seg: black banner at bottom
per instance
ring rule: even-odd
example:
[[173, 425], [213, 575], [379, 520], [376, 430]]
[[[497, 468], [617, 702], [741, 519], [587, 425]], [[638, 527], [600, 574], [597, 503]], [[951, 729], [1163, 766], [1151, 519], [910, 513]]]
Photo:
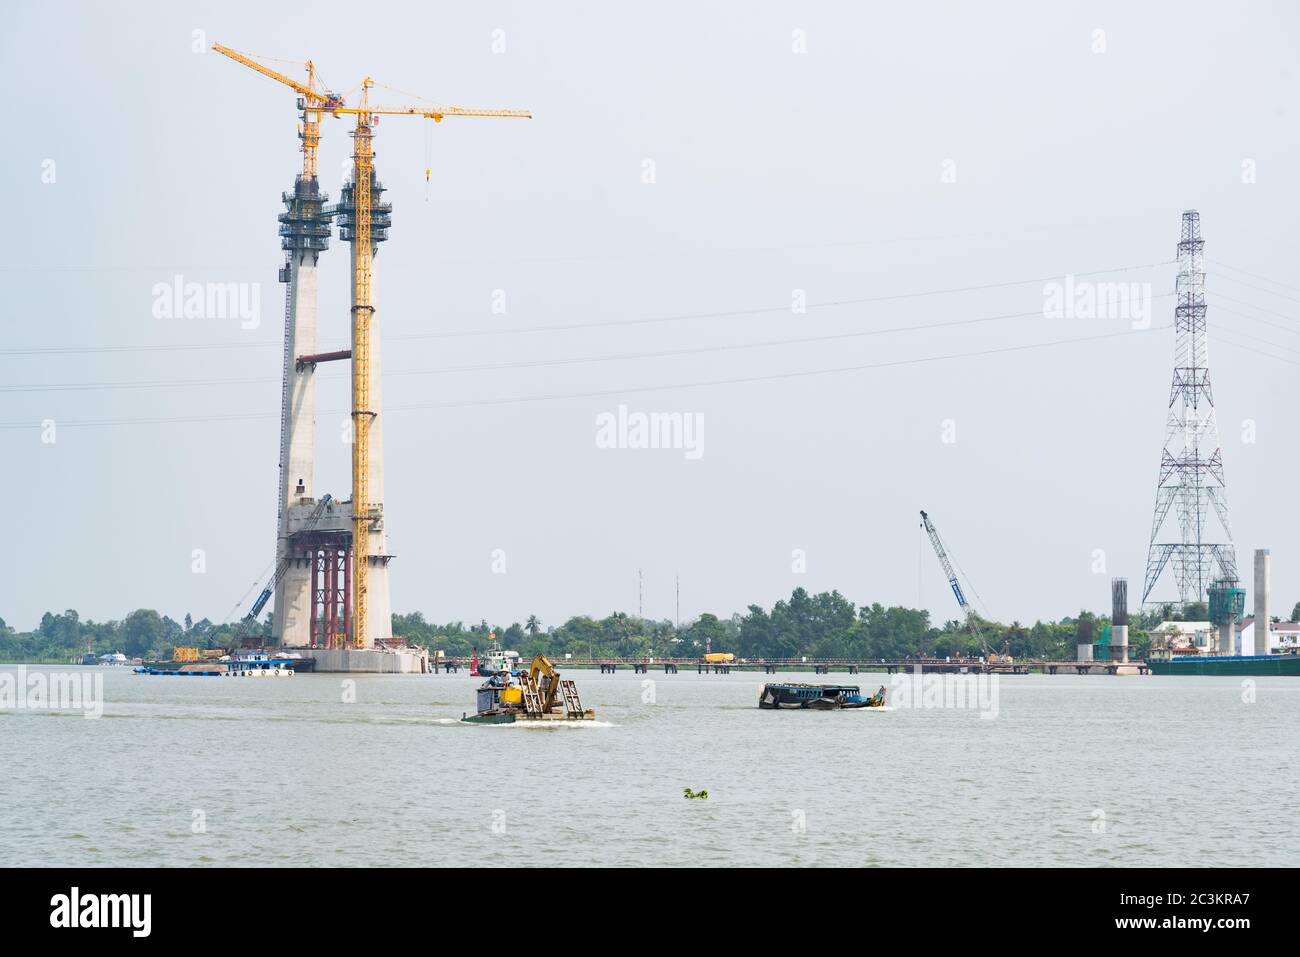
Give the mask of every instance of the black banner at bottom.
[[938, 944], [949, 938], [970, 944], [972, 929], [1067, 935], [1070, 940], [1121, 939], [1186, 941], [1195, 934], [1220, 946], [1257, 931], [1281, 931], [1279, 912], [1291, 875], [1281, 870], [1132, 869], [752, 870], [624, 870], [606, 873], [524, 866], [521, 860], [533, 852], [544, 859], [544, 848], [517, 848], [481, 870], [159, 869], [0, 869], [0, 916], [8, 936], [133, 945], [219, 940], [228, 928], [242, 939], [329, 944], [372, 939], [377, 927], [400, 931], [404, 926], [490, 932], [497, 922], [488, 912], [501, 907], [502, 928], [541, 917], [565, 929], [567, 945], [588, 935], [609, 945], [608, 933], [649, 925], [666, 934], [681, 922], [715, 929], [735, 945], [752, 935], [770, 944], [788, 935], [806, 943], [809, 930], [844, 931], [881, 927]]

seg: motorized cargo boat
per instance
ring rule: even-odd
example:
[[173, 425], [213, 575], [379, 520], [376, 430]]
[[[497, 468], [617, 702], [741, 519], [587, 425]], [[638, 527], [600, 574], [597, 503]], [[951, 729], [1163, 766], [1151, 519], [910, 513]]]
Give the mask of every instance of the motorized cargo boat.
[[145, 666], [134, 668], [135, 673], [154, 676], [261, 677], [290, 677], [294, 675], [295, 659], [272, 657], [265, 654], [251, 654], [232, 659], [185, 663], [175, 668], [164, 668]]
[[802, 683], [774, 683], [765, 684], [759, 699], [759, 708], [771, 710], [789, 709], [834, 710], [883, 707], [885, 703], [885, 689], [883, 685], [873, 696], [863, 696], [859, 686], [843, 685], [821, 685]]

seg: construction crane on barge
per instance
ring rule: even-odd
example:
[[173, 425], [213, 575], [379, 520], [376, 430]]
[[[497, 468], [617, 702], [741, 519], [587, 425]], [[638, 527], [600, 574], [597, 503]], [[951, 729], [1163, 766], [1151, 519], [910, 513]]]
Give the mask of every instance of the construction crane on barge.
[[978, 617], [966, 598], [955, 570], [937, 531], [926, 512], [921, 509], [920, 514], [923, 526], [942, 567], [957, 602], [965, 616], [966, 623], [974, 637], [978, 640], [986, 658], [991, 662], [1000, 663], [1010, 663], [1011, 659], [1005, 648], [1001, 654], [991, 652], [978, 625]]
[[369, 534], [380, 520], [380, 506], [369, 502], [369, 430], [379, 411], [371, 408], [370, 347], [374, 311], [371, 285], [373, 255], [380, 236], [372, 236], [372, 187], [374, 179], [373, 130], [380, 116], [408, 116], [441, 122], [445, 116], [517, 118], [532, 119], [529, 110], [467, 108], [432, 104], [404, 107], [372, 106], [368, 94], [375, 82], [368, 76], [362, 81], [359, 102], [351, 107], [342, 96], [320, 86], [313, 61], [306, 61], [307, 83], [301, 83], [245, 54], [215, 42], [212, 49], [299, 93], [304, 179], [316, 179], [322, 112], [335, 117], [355, 116], [353, 163], [353, 204], [347, 210], [332, 209], [350, 219], [353, 252], [351, 354], [337, 353], [329, 357], [350, 358], [352, 365], [352, 520], [351, 629], [348, 641], [352, 647], [367, 647], [369, 548]]

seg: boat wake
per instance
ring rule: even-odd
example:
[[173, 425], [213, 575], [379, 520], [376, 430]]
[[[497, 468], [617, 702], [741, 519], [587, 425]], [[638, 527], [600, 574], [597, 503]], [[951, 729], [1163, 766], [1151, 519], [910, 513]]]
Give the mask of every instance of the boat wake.
[[517, 728], [525, 728], [535, 730], [550, 730], [592, 728], [612, 728], [618, 726], [610, 722], [595, 720], [552, 721], [528, 721], [522, 720], [511, 723], [495, 724], [472, 724], [456, 718], [435, 718], [432, 723], [439, 725], [448, 726], [458, 725], [466, 727]]

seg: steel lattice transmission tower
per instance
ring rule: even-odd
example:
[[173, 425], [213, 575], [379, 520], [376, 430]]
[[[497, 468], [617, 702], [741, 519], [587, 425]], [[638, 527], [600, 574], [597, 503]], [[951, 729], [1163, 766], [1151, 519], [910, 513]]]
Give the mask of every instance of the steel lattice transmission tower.
[[[1171, 568], [1182, 604], [1203, 600], [1213, 579], [1237, 577], [1226, 499], [1223, 464], [1209, 372], [1203, 254], [1199, 212], [1191, 210], [1183, 212], [1175, 311], [1176, 348], [1165, 443], [1162, 454], [1142, 601], [1146, 604], [1166, 568]], [[1171, 508], [1176, 512], [1180, 535], [1175, 542], [1163, 530]]]

